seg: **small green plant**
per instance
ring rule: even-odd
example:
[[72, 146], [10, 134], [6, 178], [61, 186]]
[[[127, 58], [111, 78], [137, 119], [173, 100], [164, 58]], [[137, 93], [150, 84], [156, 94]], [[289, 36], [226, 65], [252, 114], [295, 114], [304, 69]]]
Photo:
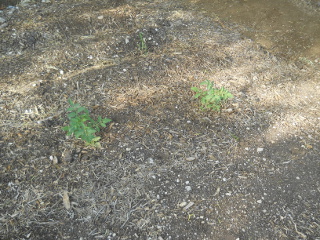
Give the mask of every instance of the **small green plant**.
[[66, 110], [69, 112], [67, 116], [70, 121], [69, 125], [62, 128], [62, 130], [67, 131], [67, 135], [71, 135], [73, 134], [76, 138], [80, 138], [85, 141], [87, 145], [96, 146], [96, 147], [100, 146], [99, 142], [100, 138], [95, 135], [95, 133], [100, 131], [100, 127], [106, 127], [107, 123], [112, 121], [111, 119], [98, 117], [96, 121], [90, 117], [88, 109], [87, 109], [79, 104], [73, 102], [69, 98], [70, 107]]
[[140, 51], [144, 53], [147, 53], [148, 50], [146, 42], [142, 32], [140, 32], [139, 35], [139, 42], [138, 46]]
[[209, 81], [209, 80], [203, 81], [205, 82], [200, 83], [200, 85], [204, 85], [206, 86], [206, 90], [201, 89], [196, 87], [192, 87], [191, 90], [196, 92], [194, 98], [200, 98], [200, 102], [202, 106], [201, 108], [202, 110], [209, 109], [216, 111], [220, 111], [221, 106], [222, 102], [227, 100], [234, 97], [233, 96], [233, 95], [223, 87], [219, 88], [214, 88], [214, 83]]

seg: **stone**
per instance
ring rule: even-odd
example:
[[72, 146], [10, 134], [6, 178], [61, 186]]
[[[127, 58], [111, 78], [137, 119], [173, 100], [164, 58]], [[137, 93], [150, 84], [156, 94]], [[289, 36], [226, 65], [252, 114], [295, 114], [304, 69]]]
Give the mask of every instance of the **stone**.
[[257, 152], [262, 152], [264, 149], [265, 148], [257, 148]]

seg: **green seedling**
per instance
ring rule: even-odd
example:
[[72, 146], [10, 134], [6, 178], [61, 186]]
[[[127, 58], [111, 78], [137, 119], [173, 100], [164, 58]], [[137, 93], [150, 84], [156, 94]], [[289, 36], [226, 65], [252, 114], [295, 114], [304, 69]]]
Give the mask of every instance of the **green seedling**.
[[148, 50], [146, 42], [142, 32], [140, 32], [139, 35], [139, 42], [138, 46], [140, 51], [144, 53], [147, 53]]
[[233, 95], [223, 87], [219, 88], [214, 88], [214, 83], [209, 81], [210, 80], [207, 80], [199, 84], [201, 85], [205, 85], [206, 89], [204, 90], [196, 87], [192, 87], [191, 90], [196, 92], [194, 98], [198, 99], [199, 97], [201, 105], [201, 109], [204, 110], [210, 109], [214, 111], [220, 111], [222, 103], [227, 100], [234, 97], [233, 96]]
[[238, 142], [240, 141], [240, 137], [236, 135], [231, 133], [231, 137], [234, 139]]
[[99, 132], [101, 127], [106, 127], [106, 124], [113, 120], [107, 118], [103, 118], [102, 119], [100, 115], [96, 121], [90, 117], [88, 109], [87, 109], [79, 104], [73, 102], [69, 98], [70, 107], [67, 109], [68, 115], [67, 115], [70, 122], [68, 126], [65, 126], [61, 129], [67, 132], [67, 135], [74, 135], [74, 137], [79, 138], [85, 141], [86, 145], [98, 147], [100, 146], [99, 142], [100, 138], [95, 135], [95, 133]]

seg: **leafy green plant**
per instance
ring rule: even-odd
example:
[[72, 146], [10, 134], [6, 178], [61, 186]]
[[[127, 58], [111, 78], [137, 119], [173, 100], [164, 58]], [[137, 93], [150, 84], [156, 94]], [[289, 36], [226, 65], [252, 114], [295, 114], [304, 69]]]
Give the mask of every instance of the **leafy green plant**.
[[139, 42], [138, 46], [140, 51], [144, 53], [147, 53], [148, 50], [146, 42], [142, 32], [140, 32], [139, 35]]
[[67, 116], [70, 121], [69, 125], [62, 128], [62, 130], [67, 131], [67, 135], [73, 135], [77, 138], [79, 138], [85, 141], [87, 145], [96, 146], [100, 146], [99, 142], [100, 138], [95, 135], [95, 133], [100, 131], [100, 127], [106, 127], [107, 123], [113, 121], [107, 118], [103, 118], [102, 119], [100, 115], [96, 121], [90, 117], [88, 109], [87, 109], [79, 104], [73, 102], [69, 98], [70, 107], [66, 110], [69, 112]]
[[225, 101], [231, 98], [233, 98], [233, 95], [223, 87], [219, 88], [214, 88], [214, 83], [209, 81], [210, 80], [207, 80], [199, 84], [201, 85], [205, 85], [206, 89], [204, 90], [196, 87], [192, 87], [191, 90], [196, 92], [194, 98], [200, 98], [200, 102], [202, 106], [201, 108], [202, 110], [209, 109], [216, 111], [220, 111], [221, 106], [223, 101]]

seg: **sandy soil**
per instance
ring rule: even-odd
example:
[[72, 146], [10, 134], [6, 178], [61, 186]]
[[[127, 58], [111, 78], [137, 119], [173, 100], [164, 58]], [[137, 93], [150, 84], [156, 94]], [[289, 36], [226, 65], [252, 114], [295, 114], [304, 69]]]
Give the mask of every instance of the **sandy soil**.
[[[259, 239], [320, 239], [320, 125], [320, 86], [319, 61], [289, 61], [273, 55], [249, 39], [244, 38], [231, 25], [207, 17], [178, 1], [156, 0], [143, 1], [95, 0], [62, 0], [21, 6], [12, 16], [5, 27], [0, 29], [0, 111], [0, 239], [7, 239], [217, 239], [238, 240]], [[69, 123], [66, 114], [68, 98], [88, 108], [93, 118], [106, 117], [114, 120], [99, 132], [101, 148], [87, 147], [83, 141], [67, 136], [61, 128]], [[221, 112], [201, 111], [190, 89], [205, 80], [214, 81], [218, 87], [225, 87], [235, 96], [223, 105]], [[139, 34], [143, 36], [147, 49], [142, 49]]]

